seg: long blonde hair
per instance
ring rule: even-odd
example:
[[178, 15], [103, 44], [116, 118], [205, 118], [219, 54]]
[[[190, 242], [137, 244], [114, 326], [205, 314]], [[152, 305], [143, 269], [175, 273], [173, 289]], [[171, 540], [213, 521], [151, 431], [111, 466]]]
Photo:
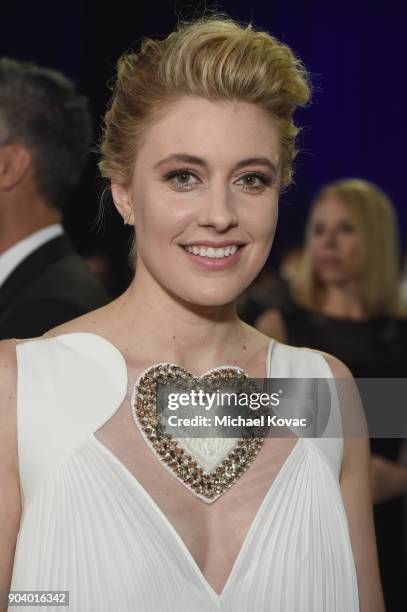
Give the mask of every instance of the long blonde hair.
[[[367, 316], [372, 317], [384, 315], [403, 316], [407, 314], [401, 298], [400, 283], [400, 247], [396, 216], [392, 203], [385, 193], [375, 185], [365, 180], [356, 178], [340, 180], [325, 186], [317, 195], [311, 209], [327, 197], [338, 199], [350, 211], [364, 248], [366, 263], [365, 272], [361, 281], [362, 305]], [[295, 301], [305, 307], [315, 310], [320, 309], [323, 293], [323, 289], [315, 271], [309, 247], [311, 224], [311, 213], [308, 218], [305, 234], [305, 247], [302, 259], [292, 280], [292, 293]]]

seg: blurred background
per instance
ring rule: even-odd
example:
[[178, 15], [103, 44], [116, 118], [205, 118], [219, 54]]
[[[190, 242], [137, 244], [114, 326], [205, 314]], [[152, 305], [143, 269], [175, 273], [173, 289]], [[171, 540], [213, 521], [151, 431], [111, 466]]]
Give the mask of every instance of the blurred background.
[[[285, 252], [301, 243], [305, 221], [312, 197], [320, 186], [338, 178], [358, 176], [376, 183], [390, 196], [397, 210], [403, 251], [407, 250], [407, 216], [405, 188], [404, 148], [407, 141], [406, 110], [407, 85], [404, 75], [405, 28], [407, 21], [407, 7], [404, 1], [346, 1], [234, 0], [219, 2], [204, 2], [164, 0], [148, 2], [61, 0], [55, 4], [26, 1], [2, 6], [2, 30], [0, 40], [0, 54], [58, 69], [74, 81], [80, 91], [89, 97], [94, 120], [95, 138], [110, 95], [107, 83], [114, 73], [116, 61], [123, 52], [136, 45], [142, 36], [166, 36], [174, 26], [178, 16], [189, 17], [206, 6], [223, 10], [235, 19], [253, 22], [256, 28], [264, 28], [290, 45], [313, 74], [314, 90], [312, 106], [297, 114], [297, 122], [304, 127], [300, 140], [301, 152], [296, 161], [296, 183], [282, 196], [278, 231], [269, 262], [270, 268], [277, 269]], [[129, 235], [116, 213], [106, 216], [103, 232], [94, 227], [101, 190], [94, 154], [89, 162], [84, 179], [66, 207], [64, 225], [79, 253], [90, 257], [89, 263], [105, 280], [111, 292], [120, 293], [131, 279], [127, 261]]]

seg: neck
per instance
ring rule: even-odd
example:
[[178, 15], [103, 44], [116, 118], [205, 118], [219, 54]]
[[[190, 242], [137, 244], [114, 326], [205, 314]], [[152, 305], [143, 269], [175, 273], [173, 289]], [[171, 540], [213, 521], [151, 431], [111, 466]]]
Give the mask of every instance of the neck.
[[235, 301], [221, 306], [199, 307], [184, 303], [173, 297], [151, 280], [138, 278], [136, 273], [136, 278], [125, 293], [117, 300], [113, 323], [117, 329], [116, 338], [122, 337], [123, 350], [129, 355], [136, 354], [143, 354], [147, 361], [173, 362], [198, 372], [206, 371], [216, 363], [232, 363], [236, 349], [246, 343], [247, 327], [238, 319]]
[[55, 223], [61, 222], [62, 218], [61, 214], [56, 208], [50, 208], [44, 200], [38, 197], [33, 197], [17, 202], [12, 202], [5, 206], [0, 206], [0, 255], [28, 236], [41, 229]]
[[366, 318], [366, 314], [363, 307], [360, 289], [360, 284], [355, 283], [337, 284], [330, 284], [326, 286], [323, 293], [321, 311], [328, 316], [334, 316], [358, 320], [362, 320]]

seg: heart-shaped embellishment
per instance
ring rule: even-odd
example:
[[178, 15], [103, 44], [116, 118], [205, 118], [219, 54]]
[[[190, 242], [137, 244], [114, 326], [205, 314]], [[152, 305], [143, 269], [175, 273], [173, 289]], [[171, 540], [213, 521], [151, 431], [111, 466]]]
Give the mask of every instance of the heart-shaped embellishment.
[[180, 366], [169, 363], [154, 364], [141, 374], [134, 386], [131, 402], [132, 413], [136, 424], [147, 444], [167, 470], [192, 493], [207, 503], [212, 503], [233, 485], [251, 465], [263, 444], [265, 428], [253, 428], [254, 435], [237, 438], [177, 438], [163, 430], [157, 403], [157, 384], [176, 384], [179, 389], [189, 390], [198, 383], [201, 387], [209, 384], [213, 388], [222, 384], [251, 386], [247, 375], [240, 367], [222, 366], [209, 371], [201, 377], [196, 377]]

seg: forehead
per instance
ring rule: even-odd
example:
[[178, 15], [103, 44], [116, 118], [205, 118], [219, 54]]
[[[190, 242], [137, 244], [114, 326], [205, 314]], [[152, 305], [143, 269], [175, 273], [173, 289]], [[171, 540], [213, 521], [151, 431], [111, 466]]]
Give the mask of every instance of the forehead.
[[331, 196], [324, 197], [314, 205], [312, 213], [313, 220], [322, 219], [327, 220], [352, 219], [354, 218], [350, 210], [343, 201], [336, 197]]
[[276, 166], [280, 161], [280, 151], [278, 130], [276, 124], [266, 111], [254, 104], [240, 101], [230, 102], [214, 102], [200, 98], [183, 98], [170, 106], [168, 112], [155, 123], [148, 128], [139, 151], [140, 162], [153, 162], [165, 156], [178, 151], [184, 151], [201, 157], [214, 164], [224, 161], [236, 161], [243, 157], [268, 156]]

